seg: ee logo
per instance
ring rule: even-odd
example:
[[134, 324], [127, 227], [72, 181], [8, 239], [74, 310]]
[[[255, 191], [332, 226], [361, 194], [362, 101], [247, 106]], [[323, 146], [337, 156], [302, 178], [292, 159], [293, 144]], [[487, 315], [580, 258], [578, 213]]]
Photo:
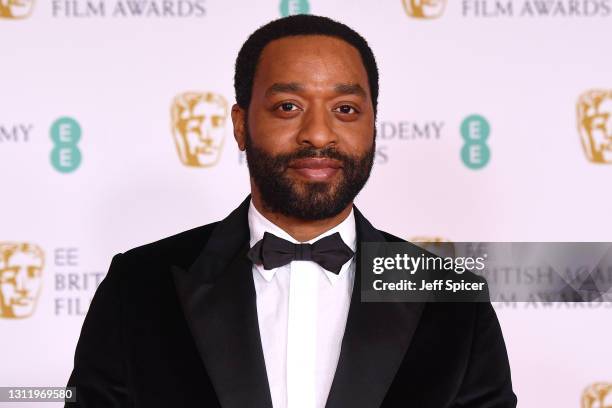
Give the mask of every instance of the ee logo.
[[490, 159], [490, 150], [487, 144], [487, 140], [490, 134], [490, 127], [489, 123], [483, 116], [477, 115], [470, 115], [461, 122], [461, 135], [464, 140], [464, 144], [461, 150], [461, 156], [462, 160], [467, 167], [474, 170], [482, 168], [487, 165]]
[[309, 14], [310, 10], [310, 6], [308, 0], [281, 0], [279, 8], [280, 9], [280, 13], [282, 17], [286, 17], [291, 15], [304, 14]]
[[50, 134], [54, 147], [51, 152], [51, 164], [56, 170], [62, 173], [69, 173], [74, 171], [79, 167], [82, 158], [81, 153], [78, 147], [78, 143], [81, 137], [81, 128], [78, 122], [72, 118], [68, 117], [63, 117], [56, 120], [51, 127]]

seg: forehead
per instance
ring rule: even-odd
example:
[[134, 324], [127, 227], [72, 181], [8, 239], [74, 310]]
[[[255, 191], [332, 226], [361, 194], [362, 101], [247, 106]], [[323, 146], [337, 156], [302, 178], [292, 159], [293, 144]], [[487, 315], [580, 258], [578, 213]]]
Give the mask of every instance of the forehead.
[[0, 5], [11, 6], [16, 8], [21, 7], [27, 7], [31, 6], [31, 4], [32, 0], [2, 0], [1, 2], [0, 0]]
[[591, 99], [587, 99], [583, 102], [585, 109], [584, 115], [588, 116], [606, 114], [612, 114], [612, 94], [598, 95]]
[[600, 103], [599, 107], [600, 112], [612, 113], [612, 95], [609, 95], [609, 96], [602, 100], [601, 105]]
[[192, 116], [198, 116], [212, 114], [219, 115], [219, 114], [223, 115], [226, 110], [226, 105], [224, 100], [218, 95], [208, 93], [203, 95], [195, 94], [186, 94], [176, 99], [175, 107], [181, 118], [188, 118]]
[[201, 100], [193, 106], [191, 113], [196, 116], [205, 115], [224, 115], [225, 111], [225, 107], [221, 104], [217, 102], [213, 101], [209, 101]]
[[444, 4], [443, 0], [416, 0], [417, 6], [430, 7], [436, 7]]
[[358, 50], [350, 44], [339, 38], [321, 35], [299, 35], [282, 38], [272, 41], [264, 47], [259, 60], [253, 86], [267, 86], [276, 82], [294, 82], [308, 85], [318, 83], [322, 84], [357, 83], [369, 91], [367, 74]]
[[[42, 260], [35, 254], [30, 252], [16, 251], [11, 255], [7, 261], [8, 265], [3, 266], [18, 265], [24, 265], [22, 264], [31, 265], [35, 265], [40, 264]], [[3, 259], [0, 259], [0, 266], [4, 265]]]

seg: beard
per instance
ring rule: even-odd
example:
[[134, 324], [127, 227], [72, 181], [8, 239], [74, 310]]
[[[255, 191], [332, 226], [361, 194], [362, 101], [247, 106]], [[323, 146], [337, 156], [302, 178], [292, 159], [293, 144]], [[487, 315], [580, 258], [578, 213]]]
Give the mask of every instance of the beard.
[[[326, 219], [337, 215], [351, 203], [364, 186], [370, 175], [374, 160], [375, 150], [375, 132], [371, 148], [360, 156], [354, 156], [343, 153], [332, 147], [318, 149], [311, 146], [298, 149], [291, 153], [286, 154], [272, 155], [255, 146], [247, 130], [245, 147], [248, 167], [250, 175], [259, 191], [263, 205], [267, 210], [287, 216], [309, 221]], [[325, 158], [339, 160], [342, 166], [339, 170], [341, 179], [327, 182], [307, 182], [293, 179], [286, 173], [293, 160], [306, 158]]]

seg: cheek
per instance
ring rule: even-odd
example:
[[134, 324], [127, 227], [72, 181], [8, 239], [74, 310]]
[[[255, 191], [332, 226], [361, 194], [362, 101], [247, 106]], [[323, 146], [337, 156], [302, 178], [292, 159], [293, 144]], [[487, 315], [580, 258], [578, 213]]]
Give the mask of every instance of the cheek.
[[225, 129], [220, 127], [216, 127], [211, 130], [210, 135], [214, 140], [216, 145], [218, 145], [223, 142], [223, 141], [225, 134]]
[[41, 282], [39, 278], [26, 278], [24, 282], [24, 289], [26, 289], [31, 295], [32, 293], [33, 292], [37, 292]]
[[15, 292], [15, 289], [13, 285], [4, 283], [5, 284], [0, 284], [0, 290], [5, 298], [9, 298], [13, 296]]
[[374, 131], [373, 127], [360, 125], [362, 126], [358, 126], [346, 127], [338, 131], [340, 142], [342, 149], [352, 154], [360, 155], [371, 149], [374, 142]]
[[199, 136], [196, 132], [188, 131], [185, 135], [190, 145], [191, 146], [199, 144], [200, 140], [199, 142], [200, 137]]
[[300, 129], [298, 121], [287, 121], [283, 122], [275, 120], [258, 122], [256, 126], [249, 123], [249, 134], [253, 144], [258, 147], [270, 152], [281, 152], [291, 150], [298, 146], [297, 139]]
[[606, 126], [605, 125], [606, 132], [609, 137], [612, 137], [612, 114], [611, 114], [607, 121]]

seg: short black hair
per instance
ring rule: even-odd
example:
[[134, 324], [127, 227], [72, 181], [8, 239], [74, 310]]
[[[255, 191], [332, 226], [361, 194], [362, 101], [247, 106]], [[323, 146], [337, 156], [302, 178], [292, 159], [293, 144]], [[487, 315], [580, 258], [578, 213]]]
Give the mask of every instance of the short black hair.
[[237, 104], [244, 109], [248, 109], [251, 100], [254, 77], [261, 54], [266, 45], [275, 40], [291, 36], [306, 35], [322, 35], [338, 38], [355, 47], [359, 52], [364, 66], [367, 73], [372, 102], [375, 116], [376, 116], [379, 85], [378, 69], [374, 55], [366, 40], [358, 33], [346, 25], [326, 17], [300, 14], [282, 18], [272, 21], [261, 27], [251, 34], [238, 53], [235, 65], [234, 85]]

